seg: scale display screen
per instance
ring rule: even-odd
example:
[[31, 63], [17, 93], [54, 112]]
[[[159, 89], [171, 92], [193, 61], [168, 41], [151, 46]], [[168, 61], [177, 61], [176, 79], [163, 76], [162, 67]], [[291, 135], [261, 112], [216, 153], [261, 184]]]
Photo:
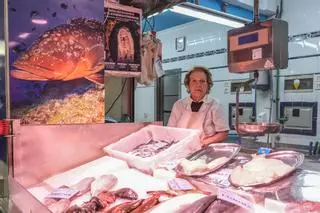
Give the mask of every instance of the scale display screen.
[[235, 73], [240, 73], [251, 72], [257, 70], [262, 70], [285, 69], [288, 65], [288, 23], [285, 21], [277, 19], [270, 19], [263, 22], [255, 22], [248, 24], [241, 28], [232, 29], [228, 31], [228, 63], [229, 71]]
[[238, 38], [238, 44], [241, 45], [250, 43], [255, 42], [259, 41], [258, 40], [258, 37], [259, 33], [257, 32], [252, 34], [241, 36]]

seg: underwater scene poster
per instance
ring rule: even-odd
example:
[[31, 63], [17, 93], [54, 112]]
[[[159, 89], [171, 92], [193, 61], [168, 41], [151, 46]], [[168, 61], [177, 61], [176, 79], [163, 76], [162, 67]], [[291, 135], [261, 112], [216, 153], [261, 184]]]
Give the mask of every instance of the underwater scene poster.
[[8, 0], [9, 15], [9, 49], [10, 81], [10, 96], [11, 118], [21, 120], [21, 124], [69, 124], [104, 123], [105, 111], [104, 82], [104, 41], [103, 36], [104, 0], [30, 0], [24, 1]]

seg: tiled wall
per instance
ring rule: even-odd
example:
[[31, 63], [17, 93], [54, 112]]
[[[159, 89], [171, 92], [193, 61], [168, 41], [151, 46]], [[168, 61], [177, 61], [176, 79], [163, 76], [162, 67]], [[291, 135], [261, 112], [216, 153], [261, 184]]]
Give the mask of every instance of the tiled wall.
[[[316, 90], [314, 85], [313, 91], [296, 93], [284, 93], [284, 81], [287, 76], [310, 74], [312, 76], [317, 73], [320, 73], [320, 37], [315, 35], [320, 35], [320, 25], [318, 20], [320, 20], [320, 2], [316, 0], [301, 1], [297, 0], [284, 0], [283, 5], [284, 7], [282, 17], [285, 20], [289, 22], [289, 36], [297, 35], [289, 43], [289, 64], [287, 69], [280, 72], [280, 102], [319, 102], [320, 98], [320, 90]], [[281, 134], [281, 142], [295, 144], [308, 145], [309, 141], [314, 141], [319, 140], [320, 137], [319, 118], [313, 118], [317, 120], [317, 136], [308, 136], [289, 134]], [[319, 106], [318, 108], [318, 117], [319, 115]], [[307, 35], [300, 35], [305, 34]]]
[[[196, 21], [163, 31], [157, 33], [163, 44], [163, 50], [164, 66], [165, 70], [180, 68], [185, 71], [196, 65], [209, 67], [214, 77], [214, 86], [210, 96], [213, 96], [220, 100], [225, 109], [225, 116], [228, 117], [228, 104], [235, 101], [235, 95], [225, 91], [224, 88], [230, 84], [230, 80], [248, 78], [248, 74], [232, 74], [228, 72], [226, 52], [221, 50], [225, 49], [227, 45], [226, 34], [230, 28], [203, 21]], [[305, 74], [311, 74], [320, 73], [320, 36], [315, 36], [320, 29], [320, 1], [316, 0], [301, 1], [299, 0], [284, 0], [282, 18], [289, 22], [289, 35], [292, 36], [298, 35], [289, 42], [289, 65], [287, 69], [280, 71], [280, 101], [291, 102], [297, 101], [314, 102], [320, 100], [320, 90], [315, 90], [315, 87], [311, 92], [295, 93], [284, 93], [284, 80], [286, 76]], [[154, 114], [154, 89], [152, 86], [145, 88], [140, 87], [136, 89], [136, 96], [137, 100], [146, 99], [145, 94], [151, 95], [146, 98], [151, 101], [151, 104], [140, 104], [141, 108], [136, 108], [136, 119], [144, 120], [147, 117], [151, 119]], [[270, 101], [271, 94], [275, 95], [275, 89], [276, 81], [275, 77], [276, 71], [272, 71], [272, 79], [273, 91], [267, 92], [258, 91], [257, 96], [257, 114], [264, 112], [269, 113]], [[306, 145], [312, 140], [316, 140], [320, 139], [320, 119], [316, 118], [318, 123], [317, 136], [301, 136], [286, 134], [281, 134], [281, 142], [288, 143]], [[175, 48], [175, 39], [182, 36], [186, 36], [186, 49], [182, 52], [177, 52]], [[254, 92], [251, 94], [244, 94], [240, 96], [240, 101], [247, 102], [254, 102]], [[181, 86], [182, 98], [187, 95], [184, 85], [182, 84], [185, 73], [182, 73], [182, 78]], [[272, 118], [275, 118], [275, 104], [273, 104], [272, 113]], [[151, 115], [142, 117], [143, 112], [147, 112]], [[301, 35], [306, 33], [313, 33], [311, 34]], [[318, 116], [320, 111], [318, 110]]]
[[[225, 85], [230, 85], [230, 79], [244, 79], [249, 78], [247, 74], [240, 75], [236, 74], [230, 74], [227, 69], [226, 46], [227, 42], [226, 37], [227, 32], [230, 28], [209, 22], [199, 20], [170, 29], [158, 32], [158, 36], [161, 40], [163, 44], [163, 48], [164, 70], [181, 69], [181, 98], [187, 97], [187, 92], [183, 83], [185, 74], [185, 72], [194, 66], [204, 66], [210, 69], [213, 75], [214, 87], [209, 95], [220, 100], [226, 110], [225, 111], [226, 119], [228, 115], [228, 104], [235, 101], [235, 95], [223, 95]], [[155, 118], [155, 101], [154, 84], [144, 87], [140, 85], [137, 86], [135, 93], [135, 121], [148, 121]], [[182, 36], [186, 36], [186, 44], [185, 51], [180, 52], [176, 51], [175, 44], [175, 39]], [[241, 96], [241, 101], [246, 102], [253, 102], [252, 95], [246, 95]], [[148, 98], [145, 97], [149, 94]]]

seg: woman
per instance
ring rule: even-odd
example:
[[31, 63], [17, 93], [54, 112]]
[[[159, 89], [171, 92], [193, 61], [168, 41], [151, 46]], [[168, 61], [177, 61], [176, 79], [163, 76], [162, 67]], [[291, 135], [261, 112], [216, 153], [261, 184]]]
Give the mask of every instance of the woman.
[[187, 73], [184, 80], [184, 83], [190, 96], [186, 98], [177, 101], [174, 105], [169, 119], [168, 126], [183, 128], [200, 129], [202, 133], [200, 138], [202, 145], [208, 145], [212, 143], [223, 142], [227, 137], [229, 128], [225, 119], [222, 108], [216, 99], [212, 99], [207, 96], [208, 95], [213, 84], [211, 74], [208, 69], [201, 67], [195, 67]]

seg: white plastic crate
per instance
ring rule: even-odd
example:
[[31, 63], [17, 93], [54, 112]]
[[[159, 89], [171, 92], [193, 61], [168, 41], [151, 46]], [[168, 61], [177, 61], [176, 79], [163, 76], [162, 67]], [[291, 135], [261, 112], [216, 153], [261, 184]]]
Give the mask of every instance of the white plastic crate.
[[[200, 140], [199, 138], [200, 134], [199, 130], [168, 127], [163, 126], [149, 125], [134, 133], [133, 133], [126, 137], [121, 139], [117, 142], [105, 147], [104, 146], [104, 151], [113, 157], [126, 161], [129, 166], [149, 174], [152, 174], [153, 169], [155, 169], [158, 164], [164, 161], [180, 158], [182, 158], [195, 151], [196, 150], [200, 149]], [[156, 140], [175, 141], [179, 140], [180, 141], [172, 145], [168, 148], [160, 152], [153, 156], [144, 158], [128, 153], [136, 147], [141, 144], [147, 143], [151, 139]]]

